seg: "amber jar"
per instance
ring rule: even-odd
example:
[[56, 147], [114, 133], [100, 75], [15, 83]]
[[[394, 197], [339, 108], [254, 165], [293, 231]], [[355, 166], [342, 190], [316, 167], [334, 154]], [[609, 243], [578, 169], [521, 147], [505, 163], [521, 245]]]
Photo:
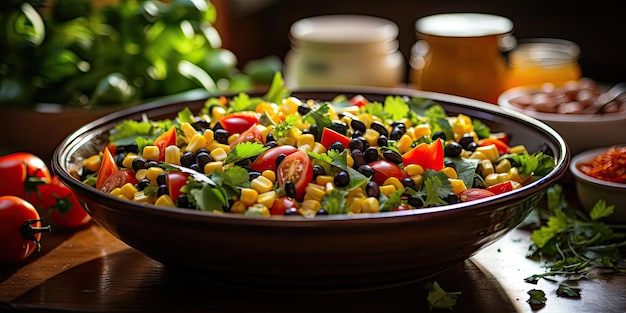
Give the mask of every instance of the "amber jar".
[[428, 16], [417, 20], [415, 25], [418, 39], [411, 56], [411, 82], [418, 89], [456, 95], [479, 100], [495, 104], [499, 95], [504, 89], [507, 67], [503, 52], [511, 44], [505, 43], [512, 38], [513, 24], [510, 20], [504, 17], [486, 14], [470, 13], [453, 13]]

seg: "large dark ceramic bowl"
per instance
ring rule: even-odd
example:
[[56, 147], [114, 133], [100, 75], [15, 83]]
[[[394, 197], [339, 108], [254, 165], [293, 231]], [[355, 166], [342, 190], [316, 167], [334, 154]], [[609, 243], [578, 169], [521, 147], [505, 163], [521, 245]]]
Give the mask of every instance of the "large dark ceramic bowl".
[[172, 99], [144, 105], [108, 115], [84, 126], [65, 139], [55, 152], [52, 167], [57, 176], [74, 191], [94, 220], [121, 240], [150, 257], [172, 267], [193, 273], [216, 283], [255, 289], [294, 292], [321, 292], [371, 289], [425, 280], [461, 262], [497, 240], [522, 222], [544, 194], [547, 187], [557, 182], [567, 168], [570, 154], [564, 140], [548, 126], [521, 114], [503, 111], [497, 106], [453, 96], [409, 90], [375, 89], [340, 89], [327, 91], [303, 90], [292, 92], [297, 97], [329, 100], [340, 94], [348, 96], [363, 94], [370, 99], [382, 101], [387, 94], [429, 98], [438, 102], [452, 115], [464, 114], [481, 120], [495, 132], [502, 131], [509, 133], [513, 144], [523, 144], [531, 151], [543, 151], [556, 157], [556, 167], [546, 176], [513, 192], [476, 201], [419, 210], [365, 214], [320, 216], [312, 219], [290, 216], [263, 218], [142, 205], [118, 199], [81, 183], [69, 174], [69, 170], [87, 156], [102, 151], [107, 142], [107, 131], [124, 119], [140, 119], [144, 113], [151, 119], [171, 118], [184, 107], [196, 110], [203, 106], [204, 99]]

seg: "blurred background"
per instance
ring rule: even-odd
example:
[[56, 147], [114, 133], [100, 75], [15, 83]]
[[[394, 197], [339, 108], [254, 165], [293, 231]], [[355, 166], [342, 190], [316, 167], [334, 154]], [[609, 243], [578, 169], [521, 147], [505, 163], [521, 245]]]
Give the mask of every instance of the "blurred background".
[[396, 23], [400, 30], [399, 35], [400, 49], [407, 60], [410, 54], [411, 45], [416, 42], [415, 21], [419, 18], [433, 14], [459, 12], [475, 12], [499, 15], [511, 19], [514, 24], [514, 34], [518, 39], [546, 37], [570, 40], [580, 45], [581, 55], [579, 62], [584, 76], [592, 78], [596, 81], [610, 83], [623, 81], [626, 70], [626, 42], [622, 39], [626, 29], [626, 21], [621, 10], [616, 9], [612, 3], [603, 1], [589, 2], [583, 5], [578, 2], [559, 0], [542, 1], [538, 0], [516, 1], [483, 0], [475, 1], [458, 0], [436, 1], [392, 0], [381, 1], [375, 0], [301, 0], [297, 1], [277, 0], [212, 0], [218, 9], [217, 26], [223, 38], [224, 46], [236, 54], [241, 64], [249, 60], [277, 54], [282, 59], [289, 49], [289, 27], [299, 19], [320, 15], [333, 14], [356, 14], [371, 15], [388, 19]]

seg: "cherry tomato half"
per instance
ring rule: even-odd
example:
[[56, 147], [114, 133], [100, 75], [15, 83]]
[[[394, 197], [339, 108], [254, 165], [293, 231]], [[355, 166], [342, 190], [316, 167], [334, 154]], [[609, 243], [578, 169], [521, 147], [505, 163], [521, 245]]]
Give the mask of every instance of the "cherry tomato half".
[[15, 263], [24, 260], [34, 252], [35, 248], [40, 249], [41, 232], [50, 232], [50, 226], [42, 227], [41, 224], [39, 214], [33, 205], [21, 198], [11, 195], [0, 196], [0, 263]]
[[348, 147], [351, 140], [350, 138], [339, 133], [329, 128], [325, 127], [322, 132], [322, 134], [320, 142], [326, 149], [328, 149], [336, 142], [340, 142], [344, 147]]
[[437, 171], [441, 170], [444, 166], [444, 152], [441, 139], [439, 139], [429, 144], [425, 143], [421, 143], [402, 155], [403, 163], [405, 166], [411, 164], [418, 164], [425, 170], [429, 169]]
[[133, 170], [118, 170], [107, 177], [107, 178], [103, 183], [100, 189], [104, 192], [109, 193], [116, 188], [120, 188], [127, 183], [138, 184], [134, 174]]
[[374, 181], [380, 185], [383, 185], [386, 179], [393, 177], [397, 178], [401, 180], [409, 176], [397, 165], [385, 159], [381, 159], [370, 163], [369, 164], [374, 171], [374, 175], [372, 179]]
[[264, 143], [263, 137], [262, 137], [261, 133], [258, 128], [255, 123], [255, 125], [253, 125], [248, 129], [242, 133], [241, 133], [239, 137], [230, 144], [231, 149], [232, 148], [238, 144], [241, 143], [246, 142], [250, 142], [254, 143], [255, 142]]
[[263, 172], [265, 170], [270, 170], [275, 172], [277, 168], [276, 165], [276, 160], [279, 155], [283, 154], [287, 156], [299, 150], [295, 147], [290, 145], [281, 145], [267, 150], [258, 156], [252, 164], [251, 168], [259, 172]]
[[280, 197], [275, 201], [273, 205], [270, 209], [270, 213], [273, 215], [284, 215], [287, 210], [293, 208], [299, 208], [298, 202], [294, 198], [286, 197]]
[[277, 180], [282, 187], [288, 180], [294, 183], [296, 191], [296, 198], [300, 201], [303, 199], [306, 187], [311, 181], [313, 177], [313, 170], [311, 161], [305, 152], [301, 151], [296, 151], [286, 157], [280, 164], [277, 169]]
[[173, 201], [176, 201], [181, 194], [182, 194], [181, 189], [184, 185], [185, 186], [188, 180], [188, 174], [180, 172], [174, 171], [169, 171], [167, 174], [167, 184], [170, 196]]
[[237, 112], [229, 114], [219, 121], [222, 126], [229, 134], [242, 133], [249, 129], [253, 125], [258, 123], [258, 118], [256, 113], [245, 111], [247, 112]]
[[485, 189], [492, 192], [495, 194], [499, 194], [511, 191], [513, 190], [513, 186], [510, 180], [509, 180], [502, 182], [488, 187]]

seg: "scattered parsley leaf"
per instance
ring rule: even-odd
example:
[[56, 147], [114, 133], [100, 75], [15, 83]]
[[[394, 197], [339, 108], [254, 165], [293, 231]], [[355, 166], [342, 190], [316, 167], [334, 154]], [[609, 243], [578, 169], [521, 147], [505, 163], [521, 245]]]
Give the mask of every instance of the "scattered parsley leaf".
[[405, 192], [405, 188], [401, 188], [392, 193], [388, 196], [384, 196], [382, 193], [380, 197], [381, 199], [379, 204], [381, 213], [382, 212], [386, 212], [396, 208], [402, 203], [401, 201], [401, 197], [404, 193]]
[[233, 112], [250, 111], [255, 111], [256, 107], [260, 101], [260, 99], [253, 101], [247, 93], [239, 93], [237, 96], [233, 97], [229, 104]]
[[595, 221], [608, 216], [612, 215], [614, 212], [615, 205], [611, 205], [607, 206], [605, 200], [599, 200], [594, 206], [590, 212], [590, 218]]
[[346, 204], [346, 196], [349, 192], [335, 188], [331, 192], [324, 195], [321, 202], [324, 209], [330, 214], [345, 214], [349, 213], [349, 208]]
[[190, 190], [188, 194], [192, 196], [188, 198], [199, 210], [206, 211], [223, 211], [224, 207], [228, 207], [228, 202], [221, 188], [217, 188], [212, 187], [207, 184], [203, 184], [201, 188], [195, 188]]
[[581, 288], [578, 287], [567, 282], [563, 282], [561, 283], [560, 283], [556, 291], [557, 296], [562, 297], [564, 297], [577, 298], [581, 296]]
[[310, 111], [302, 117], [302, 121], [313, 120], [314, 125], [315, 124], [317, 128], [317, 132], [316, 137], [321, 136], [323, 128], [332, 125], [332, 121], [329, 115], [329, 107], [328, 103], [323, 103]]
[[541, 290], [536, 289], [532, 289], [527, 292], [527, 293], [530, 297], [527, 301], [530, 305], [534, 306], [539, 305], [545, 305], [547, 299], [544, 292]]
[[228, 164], [237, 162], [252, 157], [256, 156], [269, 149], [262, 144], [257, 142], [251, 143], [253, 142], [244, 142], [236, 145], [228, 152], [224, 164]]
[[432, 206], [445, 205], [448, 203], [443, 199], [446, 197], [452, 192], [452, 188], [447, 176], [444, 172], [429, 170], [424, 171], [422, 187], [421, 186], [420, 195], [424, 200], [424, 206]]
[[367, 105], [362, 107], [361, 110], [364, 113], [370, 114], [371, 115], [376, 116], [384, 120], [388, 119], [390, 118], [390, 114], [386, 111], [382, 103], [377, 101], [372, 101]]
[[384, 107], [387, 112], [391, 115], [391, 119], [396, 120], [400, 120], [408, 115], [410, 109], [405, 102], [401, 96], [386, 96], [384, 103]]
[[511, 154], [504, 157], [513, 163], [513, 165], [517, 167], [519, 173], [522, 177], [526, 177], [530, 175], [537, 176], [544, 176], [555, 167], [555, 162], [553, 157], [548, 155], [541, 152], [537, 152], [533, 154], [531, 154], [524, 152], [526, 153], [515, 154]]
[[461, 292], [447, 292], [439, 285], [437, 281], [425, 284], [425, 289], [428, 291], [427, 300], [429, 312], [434, 308], [452, 310], [456, 304], [457, 299]]

